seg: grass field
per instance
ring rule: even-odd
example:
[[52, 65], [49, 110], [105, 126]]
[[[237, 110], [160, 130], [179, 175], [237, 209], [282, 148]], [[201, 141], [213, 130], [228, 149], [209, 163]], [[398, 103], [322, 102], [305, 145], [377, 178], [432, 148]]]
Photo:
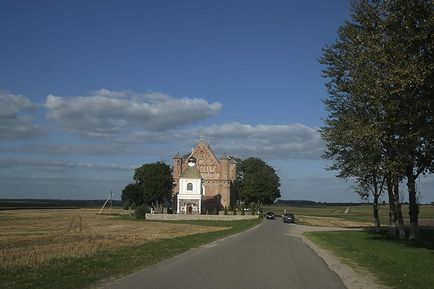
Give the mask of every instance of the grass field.
[[130, 220], [109, 215], [96, 215], [97, 210], [88, 209], [86, 210], [44, 210], [0, 211], [0, 288], [16, 289], [35, 288], [83, 288], [108, 277], [119, 277], [206, 243], [246, 229], [260, 223], [258, 219], [252, 220], [217, 222], [210, 221], [188, 222], [152, 222], [144, 220]]
[[[286, 208], [286, 212], [293, 212], [296, 216], [296, 220], [300, 223], [309, 225], [326, 226], [351, 227], [363, 227], [372, 226], [373, 212], [372, 205], [365, 205], [361, 206], [328, 206], [306, 207], [280, 206], [264, 206], [263, 208], [264, 212], [268, 211], [272, 211], [276, 213], [283, 213]], [[420, 206], [419, 223], [422, 225], [434, 225], [434, 206], [428, 205]], [[380, 205], [379, 208], [380, 221], [382, 225], [388, 225], [389, 220], [388, 219], [389, 209], [388, 205]], [[402, 209], [404, 221], [408, 223], [408, 206], [403, 204]], [[348, 207], [348, 211], [346, 214], [345, 212]]]
[[398, 242], [389, 240], [383, 235], [365, 231], [363, 232], [322, 232], [304, 233], [310, 240], [327, 249], [333, 252], [347, 263], [354, 267], [356, 271], [361, 266], [374, 273], [381, 282], [393, 288], [412, 289], [429, 289], [433, 288], [434, 280], [434, 253], [432, 249], [418, 247], [413, 244], [405, 242]]
[[24, 266], [34, 267], [56, 258], [65, 257], [78, 257], [92, 254], [98, 251], [116, 250], [122, 247], [141, 244], [145, 241], [176, 237], [219, 230], [223, 228], [185, 224], [167, 224], [162, 227], [160, 223], [150, 222], [133, 222], [116, 218], [110, 215], [97, 215], [98, 210], [92, 209], [71, 209], [67, 210], [20, 210], [0, 211], [0, 268], [12, 268]]

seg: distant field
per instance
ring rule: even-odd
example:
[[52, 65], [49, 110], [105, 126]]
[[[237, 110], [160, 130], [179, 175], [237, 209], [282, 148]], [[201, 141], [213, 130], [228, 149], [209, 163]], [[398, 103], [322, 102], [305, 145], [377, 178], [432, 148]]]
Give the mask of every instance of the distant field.
[[[67, 200], [45, 199], [0, 199], [0, 210], [19, 209], [36, 209], [55, 208], [59, 209], [64, 208], [101, 208], [105, 202], [105, 200]], [[112, 207], [122, 208], [122, 201], [118, 200], [112, 200]]]
[[[185, 224], [164, 224], [153, 222], [134, 222], [113, 217], [112, 215], [98, 215], [98, 209], [68, 209], [60, 210], [50, 209], [36, 210], [14, 210], [0, 211], [0, 269], [8, 269], [26, 266], [34, 267], [57, 258], [86, 256], [99, 251], [115, 250], [127, 246], [134, 246], [150, 240], [156, 240], [221, 230], [225, 228]], [[118, 213], [118, 210], [112, 210], [112, 213]]]
[[[264, 206], [263, 208], [264, 212], [269, 211], [279, 214], [283, 213], [285, 211], [294, 213], [298, 222], [313, 225], [319, 225], [332, 226], [347, 227], [368, 226], [372, 225], [373, 213], [372, 205], [354, 206], [327, 206], [305, 207], [283, 206], [276, 206]], [[428, 205], [424, 205], [420, 207], [419, 221], [421, 225], [434, 225], [434, 206]], [[382, 225], [387, 225], [389, 220], [389, 209], [388, 205], [380, 205], [379, 208], [380, 221]], [[408, 223], [408, 205], [403, 205], [402, 209], [404, 221]]]

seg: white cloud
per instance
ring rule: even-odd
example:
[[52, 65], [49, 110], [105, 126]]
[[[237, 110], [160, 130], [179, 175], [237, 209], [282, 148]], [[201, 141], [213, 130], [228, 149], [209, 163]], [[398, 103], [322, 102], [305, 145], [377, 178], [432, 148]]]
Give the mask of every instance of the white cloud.
[[39, 126], [33, 123], [33, 117], [32, 115], [36, 108], [34, 104], [26, 96], [10, 94], [0, 90], [0, 140], [6, 141], [27, 140], [39, 137], [39, 136], [43, 135], [43, 129]]
[[46, 100], [47, 118], [55, 121], [68, 131], [89, 136], [102, 137], [130, 131], [134, 129], [144, 131], [158, 131], [171, 129], [185, 125], [191, 124], [216, 114], [221, 110], [221, 103], [209, 103], [203, 99], [182, 98], [177, 99], [165, 94], [152, 92], [141, 95], [130, 91], [111, 91], [102, 89], [89, 96], [64, 97], [49, 95]]
[[188, 129], [184, 129], [163, 131], [138, 131], [132, 132], [122, 139], [127, 143], [166, 144], [176, 146], [176, 149], [187, 152], [199, 141], [200, 136], [204, 136], [206, 140], [218, 154], [226, 152], [235, 156], [243, 158], [251, 156], [255, 156], [267, 159], [320, 159], [324, 149], [324, 145], [316, 128], [314, 128], [300, 124], [270, 125], [256, 125], [242, 124], [234, 122], [218, 125]]
[[109, 171], [131, 171], [138, 167], [138, 165], [121, 165], [114, 163], [90, 163], [80, 162], [64, 161], [33, 159], [0, 159], [0, 168], [4, 169], [8, 169], [17, 167], [28, 168], [33, 167], [37, 167], [39, 171], [43, 169], [55, 171], [62, 170], [78, 168], [79, 169], [92, 169], [102, 171], [104, 170]]
[[204, 135], [216, 149], [230, 153], [241, 157], [256, 156], [265, 158], [294, 159], [319, 159], [323, 151], [323, 143], [317, 129], [300, 124], [272, 125], [266, 125], [262, 124], [254, 126], [248, 124], [232, 123], [199, 128], [191, 131], [192, 136]]

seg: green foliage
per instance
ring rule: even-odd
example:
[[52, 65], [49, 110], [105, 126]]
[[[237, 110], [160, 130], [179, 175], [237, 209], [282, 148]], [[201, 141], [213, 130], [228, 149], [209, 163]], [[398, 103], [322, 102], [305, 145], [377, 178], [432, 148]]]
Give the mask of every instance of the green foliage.
[[434, 171], [434, 128], [433, 124], [434, 104], [432, 80], [434, 76], [433, 54], [434, 42], [432, 37], [433, 17], [433, 1], [423, 0], [408, 1], [402, 0], [394, 1], [354, 1], [352, 19], [340, 27], [336, 42], [325, 47], [320, 61], [325, 67], [322, 74], [329, 80], [326, 85], [329, 96], [324, 102], [329, 115], [325, 120], [325, 126], [320, 130], [327, 147], [324, 157], [333, 161], [330, 168], [339, 171], [338, 177], [348, 178], [355, 177], [365, 192], [368, 188], [375, 197], [379, 195], [386, 180], [390, 185], [397, 186], [406, 176], [408, 185], [412, 223], [417, 224], [418, 207], [416, 197], [415, 180], [419, 175]]
[[134, 202], [138, 205], [145, 204], [151, 205], [155, 207], [164, 202], [171, 200], [172, 189], [173, 185], [173, 180], [170, 166], [162, 162], [145, 164], [135, 170], [133, 178], [135, 183], [127, 185], [122, 192], [122, 200], [124, 201], [129, 200], [130, 202]]
[[273, 168], [259, 158], [249, 158], [240, 162], [238, 168], [238, 177], [235, 183], [241, 198], [246, 204], [254, 203], [259, 205], [264, 204], [270, 204], [274, 202], [276, 198], [280, 198], [280, 179]]
[[225, 205], [224, 210], [224, 215], [228, 215], [228, 209]]
[[255, 215], [256, 213], [256, 208], [257, 210], [256, 205], [257, 204], [252, 203], [250, 207], [251, 211], [251, 215]]
[[145, 213], [146, 215], [147, 210], [146, 206], [143, 204], [137, 207], [136, 208], [134, 213], [135, 217], [139, 219], [144, 219], [145, 217]]
[[130, 207], [130, 210], [135, 210], [136, 208], [136, 203], [134, 202], [133, 201]]
[[127, 202], [131, 203], [140, 204], [139, 205], [143, 203], [143, 197], [139, 184], [128, 184], [122, 191], [121, 198], [124, 203]]
[[126, 200], [123, 205], [123, 209], [126, 210], [128, 210], [130, 208], [131, 204], [129, 200]]
[[245, 215], [245, 205], [242, 205], [241, 211], [241, 215]]
[[142, 165], [142, 167], [136, 169], [133, 179], [139, 184], [141, 189], [143, 193], [143, 197], [144, 203], [149, 204], [157, 204], [165, 201], [169, 201], [171, 197], [173, 185], [173, 180], [170, 166], [162, 162], [153, 163]]
[[233, 207], [233, 215], [237, 215], [237, 210], [235, 204]]

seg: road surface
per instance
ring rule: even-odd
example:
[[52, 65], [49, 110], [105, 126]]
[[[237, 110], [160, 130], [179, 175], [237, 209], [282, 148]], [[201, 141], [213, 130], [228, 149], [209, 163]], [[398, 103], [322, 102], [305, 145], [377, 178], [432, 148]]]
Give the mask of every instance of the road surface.
[[159, 289], [216, 289], [221, 288], [242, 289], [246, 288], [251, 289], [346, 289], [338, 276], [306, 245], [299, 238], [288, 235], [294, 224], [284, 224], [279, 217], [275, 220], [266, 220], [253, 229], [201, 247], [164, 261], [119, 280], [105, 284], [102, 288], [109, 289], [136, 289], [140, 288]]

